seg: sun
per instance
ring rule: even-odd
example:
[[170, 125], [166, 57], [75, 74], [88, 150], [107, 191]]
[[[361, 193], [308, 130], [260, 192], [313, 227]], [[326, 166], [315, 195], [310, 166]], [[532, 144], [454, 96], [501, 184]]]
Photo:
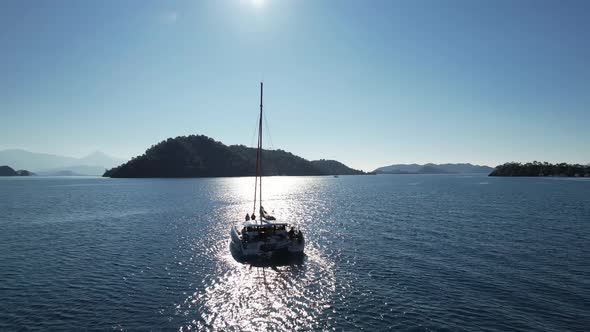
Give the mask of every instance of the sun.
[[265, 1], [266, 0], [251, 0], [252, 4], [256, 7], [262, 7], [264, 5]]

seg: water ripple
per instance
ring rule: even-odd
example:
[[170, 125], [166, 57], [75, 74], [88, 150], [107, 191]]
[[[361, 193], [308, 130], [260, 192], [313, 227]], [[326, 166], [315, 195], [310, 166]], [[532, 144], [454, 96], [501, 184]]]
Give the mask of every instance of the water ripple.
[[438, 176], [403, 176], [357, 177], [276, 177], [265, 179], [265, 207], [277, 217], [298, 224], [306, 235], [306, 255], [302, 260], [253, 265], [236, 262], [229, 249], [229, 228], [251, 209], [252, 179], [174, 179], [166, 180], [64, 179], [0, 180], [0, 330], [141, 330], [306, 331], [310, 330], [509, 331], [584, 331], [590, 323], [587, 305], [590, 301], [590, 232], [589, 181]]

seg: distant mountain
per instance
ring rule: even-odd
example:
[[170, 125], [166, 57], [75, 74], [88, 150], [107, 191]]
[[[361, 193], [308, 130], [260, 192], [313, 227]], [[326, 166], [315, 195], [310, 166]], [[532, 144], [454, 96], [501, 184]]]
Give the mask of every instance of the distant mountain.
[[79, 174], [79, 167], [86, 168], [83, 174], [94, 175], [101, 175], [106, 168], [110, 168], [118, 165], [124, 162], [124, 160], [112, 157], [98, 151], [82, 158], [77, 158], [41, 153], [36, 153], [18, 149], [0, 151], [0, 164], [4, 164], [11, 165], [18, 169], [31, 169], [40, 174], [43, 173], [63, 171], [71, 171]]
[[60, 170], [62, 171], [55, 170], [57, 171], [52, 171], [39, 173], [39, 175], [44, 176], [86, 176], [90, 174], [88, 174], [76, 173], [76, 172], [69, 170]]
[[0, 151], [0, 164], [9, 164], [16, 168], [24, 168], [37, 170], [54, 168], [67, 166], [78, 163], [75, 158], [54, 155], [41, 153], [35, 153], [23, 150], [13, 149], [15, 150], [6, 150]]
[[78, 166], [73, 166], [62, 168], [58, 168], [41, 171], [36, 174], [43, 176], [100, 176], [105, 173], [106, 168], [99, 166], [88, 166], [80, 165]]
[[373, 171], [376, 173], [416, 173], [422, 166], [423, 165], [415, 164], [393, 164], [395, 165], [386, 166], [378, 168]]
[[16, 172], [18, 176], [35, 176], [36, 174], [27, 170], [17, 170]]
[[438, 174], [453, 173], [455, 172], [451, 172], [438, 166], [433, 166], [428, 164], [423, 166], [418, 169], [417, 173], [422, 174]]
[[[222, 143], [203, 135], [192, 135], [166, 139], [148, 149], [143, 155], [136, 157], [124, 164], [104, 172], [104, 177], [184, 177], [251, 176], [255, 175], [256, 161], [256, 149], [240, 145], [227, 146]], [[262, 156], [262, 175], [320, 175], [343, 174], [362, 174], [362, 172], [351, 169], [335, 161], [318, 161], [312, 162], [288, 152], [281, 150], [264, 150]]]
[[0, 176], [30, 176], [35, 175], [35, 174], [26, 170], [18, 170], [16, 171], [12, 168], [8, 166], [0, 166]]
[[381, 174], [434, 174], [457, 173], [484, 173], [488, 174], [494, 169], [487, 166], [473, 165], [469, 163], [458, 163], [436, 164], [429, 163], [424, 165], [416, 164], [395, 164], [378, 168], [373, 172]]
[[95, 166], [100, 166], [103, 168], [111, 168], [119, 165], [125, 162], [126, 160], [113, 157], [99, 151], [96, 151], [84, 157], [78, 159], [78, 165]]

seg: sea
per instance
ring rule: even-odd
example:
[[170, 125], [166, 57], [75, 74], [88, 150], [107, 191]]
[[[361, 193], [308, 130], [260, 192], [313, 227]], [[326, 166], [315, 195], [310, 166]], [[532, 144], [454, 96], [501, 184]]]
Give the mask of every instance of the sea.
[[253, 211], [254, 178], [142, 179], [116, 179], [92, 177], [14, 177], [0, 179], [0, 331], [474, 331], [588, 331], [590, 327], [590, 178], [530, 178], [490, 177], [474, 174], [441, 175], [391, 175], [323, 177], [269, 177], [263, 179], [263, 207], [282, 221], [293, 223], [302, 229], [306, 238], [305, 256], [297, 260], [264, 264], [250, 264], [238, 261], [229, 249], [229, 228]]

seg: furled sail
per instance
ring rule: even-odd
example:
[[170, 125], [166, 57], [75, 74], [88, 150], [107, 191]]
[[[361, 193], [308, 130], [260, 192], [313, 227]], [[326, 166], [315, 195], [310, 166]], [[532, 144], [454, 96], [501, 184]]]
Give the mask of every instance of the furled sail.
[[260, 213], [261, 217], [267, 220], [275, 220], [277, 219], [273, 216], [267, 213], [261, 205], [260, 209]]

